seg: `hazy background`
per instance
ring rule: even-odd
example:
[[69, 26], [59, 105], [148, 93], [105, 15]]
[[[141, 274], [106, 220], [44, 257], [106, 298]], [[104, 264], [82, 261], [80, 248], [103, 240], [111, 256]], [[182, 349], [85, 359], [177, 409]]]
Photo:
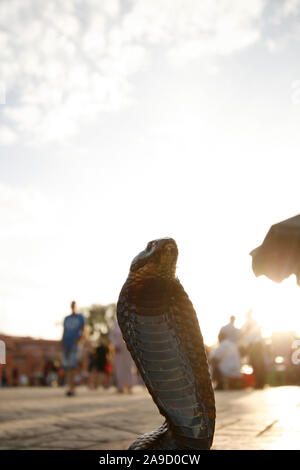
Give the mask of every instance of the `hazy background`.
[[234, 313], [241, 324], [250, 306], [266, 330], [282, 328], [299, 329], [300, 293], [293, 278], [278, 286], [265, 279], [256, 279], [252, 273], [249, 252], [261, 243], [270, 225], [299, 213], [300, 75], [300, 0], [120, 0], [9, 0], [0, 4], [0, 332], [59, 339], [62, 331], [60, 324], [73, 298], [82, 306], [116, 301], [133, 257], [152, 239], [168, 236], [175, 238], [179, 247], [178, 275], [197, 310], [206, 343], [215, 342], [219, 327]]

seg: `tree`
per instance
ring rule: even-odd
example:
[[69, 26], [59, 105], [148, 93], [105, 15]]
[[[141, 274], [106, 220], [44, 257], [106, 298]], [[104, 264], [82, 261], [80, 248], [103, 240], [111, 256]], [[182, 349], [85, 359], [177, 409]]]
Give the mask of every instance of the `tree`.
[[116, 303], [112, 303], [107, 305], [97, 304], [92, 305], [86, 309], [87, 313], [88, 332], [89, 338], [93, 341], [97, 341], [104, 339], [108, 339], [109, 333], [112, 326], [114, 322], [116, 314]]

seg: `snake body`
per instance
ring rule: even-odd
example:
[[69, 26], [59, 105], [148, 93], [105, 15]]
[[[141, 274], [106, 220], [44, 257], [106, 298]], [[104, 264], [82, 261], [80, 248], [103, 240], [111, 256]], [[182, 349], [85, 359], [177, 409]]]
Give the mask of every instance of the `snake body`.
[[176, 242], [170, 237], [149, 242], [146, 249], [139, 254], [132, 262], [129, 275], [121, 291], [117, 306], [117, 317], [124, 339], [147, 388], [165, 421], [159, 428], [138, 438], [129, 448], [133, 450], [154, 449], [162, 450], [183, 449], [209, 449], [212, 445], [215, 423], [215, 403], [203, 340], [195, 311], [189, 298], [175, 275], [178, 252]]

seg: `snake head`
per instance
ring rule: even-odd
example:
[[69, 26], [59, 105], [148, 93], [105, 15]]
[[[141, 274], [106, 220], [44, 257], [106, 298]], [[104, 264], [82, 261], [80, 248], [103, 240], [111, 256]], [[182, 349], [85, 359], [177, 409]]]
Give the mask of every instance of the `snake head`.
[[175, 240], [171, 238], [161, 238], [149, 242], [144, 250], [137, 255], [132, 261], [130, 269], [130, 273], [144, 275], [147, 277], [156, 277], [173, 278], [175, 277], [176, 265], [178, 254], [178, 249]]

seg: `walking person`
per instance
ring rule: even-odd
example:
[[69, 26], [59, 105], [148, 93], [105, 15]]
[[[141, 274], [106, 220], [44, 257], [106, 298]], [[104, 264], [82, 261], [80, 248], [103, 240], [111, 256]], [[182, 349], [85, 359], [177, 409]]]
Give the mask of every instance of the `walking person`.
[[64, 322], [64, 329], [62, 341], [63, 349], [62, 365], [66, 369], [67, 375], [67, 383], [68, 389], [66, 393], [67, 396], [75, 396], [75, 378], [79, 362], [79, 344], [84, 335], [84, 330], [85, 320], [82, 314], [76, 312], [76, 301], [71, 301], [71, 314], [65, 317]]
[[255, 388], [260, 389], [264, 387], [265, 383], [265, 377], [266, 369], [265, 371], [264, 348], [264, 344], [262, 336], [261, 329], [258, 323], [252, 316], [252, 309], [246, 315], [247, 319], [241, 330], [242, 336], [242, 340], [245, 344], [249, 362], [253, 369], [253, 373], [255, 378]]
[[222, 390], [229, 387], [230, 384], [235, 382], [239, 384], [241, 377], [241, 360], [238, 347], [236, 343], [227, 337], [225, 333], [221, 331], [219, 334], [219, 344], [217, 348], [211, 352], [209, 357], [213, 372], [213, 380], [217, 382], [216, 390]]
[[232, 315], [228, 324], [227, 324], [220, 329], [220, 333], [218, 334], [225, 334], [227, 339], [231, 340], [233, 342], [238, 343], [241, 333], [240, 329], [236, 328], [234, 324], [236, 319], [234, 315]]
[[89, 360], [89, 388], [93, 389], [97, 389], [100, 380], [102, 387], [107, 387], [108, 383], [106, 368], [108, 362], [107, 358], [109, 350], [102, 340], [99, 346], [93, 347], [90, 353]]
[[119, 393], [123, 393], [126, 388], [130, 394], [132, 390], [132, 383], [133, 379], [132, 375], [133, 361], [125, 343], [123, 339], [121, 331], [118, 324], [117, 320], [116, 320], [110, 334], [110, 341], [114, 348], [114, 370], [116, 382], [117, 390]]

